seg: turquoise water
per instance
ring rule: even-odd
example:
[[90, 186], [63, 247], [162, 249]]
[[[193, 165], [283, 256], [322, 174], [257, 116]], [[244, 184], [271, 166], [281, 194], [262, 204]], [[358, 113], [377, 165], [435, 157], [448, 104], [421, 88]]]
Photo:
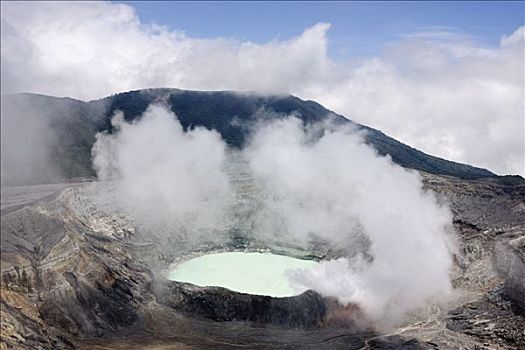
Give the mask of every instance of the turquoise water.
[[234, 291], [252, 294], [279, 297], [298, 295], [305, 290], [296, 289], [289, 285], [285, 271], [296, 269], [306, 269], [315, 266], [317, 262], [310, 260], [303, 260], [285, 256], [266, 253], [227, 252], [201, 256], [181, 263], [168, 273], [168, 279], [177, 281], [190, 283], [201, 286], [217, 286], [227, 288]]

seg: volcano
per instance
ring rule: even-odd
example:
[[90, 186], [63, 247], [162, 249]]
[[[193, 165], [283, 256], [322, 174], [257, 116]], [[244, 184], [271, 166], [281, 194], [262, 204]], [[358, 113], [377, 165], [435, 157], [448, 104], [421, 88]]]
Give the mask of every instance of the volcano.
[[[356, 123], [312, 101], [305, 101], [293, 96], [272, 96], [231, 92], [203, 92], [172, 89], [149, 89], [123, 93], [90, 102], [32, 94], [11, 95], [2, 97], [2, 157], [1, 250], [2, 254], [1, 341], [6, 348], [37, 349], [120, 349], [189, 348], [206, 349], [255, 348], [357, 349], [368, 348], [520, 348], [525, 346], [525, 285], [525, 180], [518, 176], [498, 176], [487, 170], [434, 157], [403, 144], [374, 129]], [[291, 217], [276, 215], [294, 209], [325, 210], [336, 217], [342, 210], [332, 202], [315, 201], [316, 188], [301, 188], [299, 202], [294, 188], [280, 193], [281, 188], [262, 176], [262, 181], [250, 172], [242, 153], [256, 137], [254, 124], [283, 120], [292, 115], [306, 129], [329, 120], [331, 125], [349, 127], [362, 137], [371, 154], [409, 179], [420, 178], [425, 191], [450, 208], [455, 244], [450, 271], [451, 285], [460, 296], [444, 304], [430, 304], [386, 331], [370, 320], [364, 305], [327, 295], [331, 286], [324, 283], [322, 292], [284, 286], [286, 270], [306, 269], [343, 258], [366, 265], [380, 260], [373, 253], [377, 245], [366, 237], [366, 229], [352, 221], [335, 228], [348, 227], [355, 233], [350, 244], [343, 246], [310, 228], [311, 220], [299, 210], [298, 231], [307, 225], [305, 241], [286, 231], [279, 236], [254, 235], [261, 217], [274, 216], [285, 221]], [[139, 124], [151, 105], [160, 105], [174, 113], [190, 143], [197, 137], [191, 131], [212, 132], [213, 140], [225, 140], [224, 154], [240, 162], [224, 170], [227, 185], [235, 189], [219, 204], [228, 209], [227, 221], [203, 228], [196, 240], [187, 227], [197, 226], [199, 210], [177, 216], [178, 231], [160, 221], [155, 227], [142, 224], [141, 219], [157, 218], [157, 210], [148, 211], [144, 217], [135, 216], [133, 210], [117, 210], [106, 202], [120, 189], [98, 181], [92, 151], [97, 141]], [[216, 206], [216, 196], [204, 196], [197, 209]], [[370, 198], [375, 188], [356, 189], [356, 199]], [[309, 137], [320, 139], [331, 130], [314, 128]], [[142, 204], [124, 198], [125, 209], [133, 209]], [[281, 206], [265, 212], [263, 204], [274, 201]], [[137, 154], [126, 154], [133, 160], [148, 143], [138, 143]], [[382, 212], [369, 216], [369, 222], [380, 221]], [[301, 171], [291, 175], [293, 182], [303, 180]], [[163, 202], [177, 209], [176, 197]], [[36, 131], [46, 132], [53, 137], [34, 137]], [[310, 152], [315, 142], [308, 138], [305, 148]], [[393, 243], [399, 234], [391, 222]], [[390, 174], [371, 173], [364, 176], [374, 178]], [[191, 168], [198, 161], [191, 157], [186, 165]], [[140, 173], [154, 172], [151, 168], [140, 168]], [[206, 180], [196, 187], [208, 189]], [[274, 184], [277, 191], [264, 192]], [[288, 163], [286, 157], [274, 164]], [[134, 167], [125, 175], [133, 176]], [[27, 152], [14, 152], [23, 147]]]

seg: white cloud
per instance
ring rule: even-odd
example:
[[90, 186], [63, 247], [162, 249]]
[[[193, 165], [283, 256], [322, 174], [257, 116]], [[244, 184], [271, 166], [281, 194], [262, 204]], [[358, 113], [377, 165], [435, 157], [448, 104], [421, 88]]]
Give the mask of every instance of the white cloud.
[[393, 137], [431, 154], [488, 168], [499, 173], [524, 173], [524, 26], [504, 37], [498, 47], [485, 47], [468, 36], [444, 30], [439, 33], [414, 33], [389, 46], [381, 56], [357, 62], [333, 62], [327, 54], [329, 24], [320, 23], [308, 28], [298, 37], [258, 44], [221, 38], [196, 39], [160, 26], [143, 25], [132, 7], [108, 2], [38, 3], [2, 2], [2, 93], [27, 91], [87, 99], [92, 99], [127, 90], [151, 87], [170, 87], [211, 90], [224, 89], [286, 92], [317, 101], [334, 110], [357, 121], [382, 130]]
[[[486, 167], [500, 173], [524, 173], [524, 57], [524, 32], [521, 28], [510, 37], [502, 39], [500, 47], [491, 49], [478, 46], [468, 41], [451, 41], [405, 40], [394, 45], [380, 58], [364, 62], [340, 82], [339, 86], [333, 87], [318, 99], [336, 110], [348, 113], [355, 120], [378, 128], [390, 135], [424, 151], [450, 159]], [[331, 94], [335, 90], [339, 93]]]

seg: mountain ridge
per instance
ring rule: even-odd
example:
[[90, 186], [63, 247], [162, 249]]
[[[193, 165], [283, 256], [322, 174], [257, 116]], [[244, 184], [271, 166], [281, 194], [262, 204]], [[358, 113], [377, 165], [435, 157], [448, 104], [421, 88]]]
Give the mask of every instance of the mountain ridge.
[[[485, 169], [432, 156], [400, 142], [378, 130], [355, 122], [345, 116], [338, 114], [311, 100], [304, 100], [292, 95], [271, 95], [252, 92], [218, 91], [197, 91], [168, 88], [155, 88], [129, 91], [115, 94], [96, 100], [84, 101], [67, 97], [56, 97], [42, 94], [22, 93], [2, 96], [2, 125], [6, 119], [17, 113], [36, 114], [38, 118], [48, 119], [51, 130], [55, 133], [56, 142], [52, 146], [51, 161], [57, 163], [65, 179], [95, 176], [91, 163], [91, 148], [95, 140], [95, 133], [103, 131], [112, 132], [111, 119], [115, 111], [122, 110], [125, 120], [130, 121], [139, 117], [152, 102], [164, 101], [176, 115], [185, 130], [198, 126], [217, 130], [228, 145], [241, 148], [249, 135], [249, 131], [245, 126], [256, 121], [261, 110], [267, 112], [274, 118], [293, 114], [306, 124], [318, 122], [330, 116], [338, 123], [349, 123], [361, 130], [366, 130], [365, 142], [374, 147], [379, 155], [384, 156], [388, 154], [393, 162], [403, 167], [439, 175], [451, 176], [464, 179], [500, 178], [511, 182], [520, 181], [521, 177], [515, 176], [499, 176]], [[30, 106], [37, 111], [27, 111]], [[9, 111], [9, 106], [15, 106], [14, 110]]]

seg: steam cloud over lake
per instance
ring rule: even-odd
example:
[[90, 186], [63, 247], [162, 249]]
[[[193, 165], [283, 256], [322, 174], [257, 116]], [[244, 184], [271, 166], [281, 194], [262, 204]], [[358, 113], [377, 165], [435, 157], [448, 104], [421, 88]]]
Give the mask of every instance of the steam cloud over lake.
[[[272, 239], [298, 242], [306, 246], [311, 239], [322, 239], [347, 252], [345, 257], [323, 262], [314, 268], [292, 271], [288, 277], [297, 287], [313, 289], [326, 296], [336, 297], [343, 303], [357, 303], [369, 317], [377, 321], [386, 318], [394, 322], [402, 320], [406, 313], [451, 294], [449, 272], [453, 242], [450, 232], [451, 215], [447, 207], [437, 203], [433, 194], [424, 191], [418, 174], [395, 165], [388, 157], [381, 157], [363, 141], [362, 134], [351, 128], [334, 125], [329, 122], [307, 126], [292, 116], [258, 124], [253, 129], [249, 143], [240, 151], [229, 149], [216, 132], [201, 128], [184, 131], [174, 114], [162, 105], [152, 105], [138, 120], [128, 124], [118, 112], [113, 119], [113, 134], [98, 134], [93, 150], [94, 164], [100, 180], [112, 188], [112, 205], [126, 211], [151, 232], [164, 232], [186, 241], [221, 240], [226, 232], [238, 225], [252, 228], [249, 234], [259, 240]], [[236, 189], [226, 168], [240, 161], [260, 192], [255, 200], [259, 208], [237, 222], [232, 221]]]

